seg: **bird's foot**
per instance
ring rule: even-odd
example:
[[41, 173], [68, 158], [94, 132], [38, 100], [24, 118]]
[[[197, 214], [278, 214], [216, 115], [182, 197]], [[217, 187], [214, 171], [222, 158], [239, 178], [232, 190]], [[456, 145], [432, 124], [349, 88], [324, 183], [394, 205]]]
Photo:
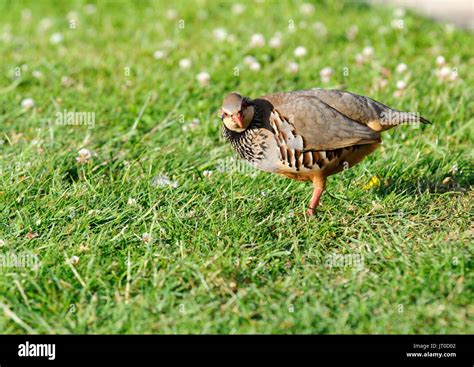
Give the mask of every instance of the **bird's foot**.
[[308, 216], [312, 216], [315, 215], [315, 209], [313, 208], [308, 208], [306, 212], [306, 213]]

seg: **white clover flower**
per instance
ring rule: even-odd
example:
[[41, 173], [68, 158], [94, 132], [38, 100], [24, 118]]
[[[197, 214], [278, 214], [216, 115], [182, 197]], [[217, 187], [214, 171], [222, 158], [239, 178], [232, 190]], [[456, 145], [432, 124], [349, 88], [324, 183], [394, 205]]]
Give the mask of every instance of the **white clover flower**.
[[404, 20], [401, 18], [397, 18], [399, 19], [393, 19], [391, 23], [392, 28], [401, 30], [404, 26]]
[[153, 53], [153, 57], [158, 60], [162, 59], [166, 57], [166, 52], [162, 50], [158, 50]]
[[186, 124], [182, 126], [182, 129], [183, 131], [194, 130], [200, 125], [200, 120], [198, 118], [194, 118], [189, 124]]
[[78, 21], [79, 17], [78, 13], [74, 11], [70, 11], [72, 12], [67, 13], [66, 18], [68, 21], [75, 20], [73, 21]]
[[61, 79], [61, 85], [64, 87], [68, 88], [74, 85], [75, 83], [74, 79], [71, 78], [67, 76], [62, 76]]
[[394, 10], [394, 16], [398, 18], [403, 18], [405, 15], [405, 9], [403, 8], [398, 8]]
[[25, 98], [27, 99], [23, 99], [21, 103], [22, 108], [26, 109], [30, 109], [34, 107], [35, 107], [35, 101], [31, 98]]
[[396, 90], [393, 95], [398, 98], [402, 96], [403, 94], [403, 90]]
[[380, 79], [378, 83], [379, 88], [383, 89], [384, 88], [388, 85], [388, 80], [386, 79]]
[[32, 16], [32, 11], [29, 9], [23, 9], [21, 13], [22, 19], [27, 22], [31, 20]]
[[166, 14], [166, 18], [169, 20], [175, 20], [178, 16], [178, 14], [176, 10], [174, 9], [168, 9], [165, 14]]
[[0, 33], [0, 40], [1, 40], [6, 43], [10, 43], [11, 42], [13, 38], [9, 30], [6, 30], [2, 33]]
[[364, 63], [366, 59], [365, 58], [362, 54], [357, 54], [355, 58], [357, 64], [362, 64]]
[[208, 85], [211, 78], [210, 79], [210, 74], [204, 71], [202, 72], [200, 72], [196, 77], [196, 78], [201, 86], [206, 86]]
[[216, 28], [218, 29], [214, 29], [213, 32], [214, 37], [219, 41], [223, 41], [226, 40], [227, 36], [228, 36], [227, 31], [223, 28]]
[[253, 63], [257, 62], [256, 58], [252, 56], [245, 56], [244, 59], [244, 65], [245, 63], [248, 67], [249, 66]]
[[94, 14], [96, 11], [96, 6], [92, 4], [87, 4], [84, 8], [85, 13], [90, 14]]
[[300, 7], [300, 12], [304, 15], [309, 15], [313, 13], [315, 9], [313, 5], [309, 3], [303, 3]]
[[325, 83], [329, 82], [331, 77], [334, 73], [333, 69], [330, 67], [324, 67], [320, 72], [321, 81]]
[[79, 263], [80, 259], [78, 256], [75, 255], [73, 256], [69, 259], [69, 263], [73, 265], [77, 265]]
[[441, 56], [437, 56], [436, 60], [436, 64], [439, 66], [444, 66], [446, 63], [446, 61], [444, 57], [440, 55]]
[[442, 79], [444, 80], [449, 78], [451, 74], [451, 69], [447, 66], [443, 66], [438, 72], [438, 76]]
[[321, 77], [321, 82], [324, 83], [329, 83], [330, 81], [330, 77]]
[[39, 22], [39, 26], [40, 30], [44, 30], [42, 31], [49, 29], [52, 25], [53, 23], [51, 19], [49, 18], [44, 18]]
[[456, 70], [452, 70], [450, 74], [449, 79], [451, 81], [456, 81], [458, 78], [458, 72]]
[[362, 53], [356, 55], [355, 59], [357, 64], [363, 64], [370, 61], [372, 58], [374, 54], [374, 50], [373, 47], [369, 46], [366, 46], [362, 51]]
[[272, 48], [280, 48], [281, 46], [281, 37], [277, 36], [273, 36], [269, 41], [269, 46]]
[[459, 170], [458, 164], [457, 162], [450, 168], [449, 172], [454, 175], [456, 175], [457, 174]]
[[127, 202], [127, 205], [131, 206], [135, 206], [137, 202], [136, 199], [130, 197]]
[[299, 68], [297, 63], [295, 62], [291, 62], [288, 64], [288, 68], [287, 68], [290, 73], [295, 74], [297, 73]]
[[177, 188], [179, 186], [178, 185], [177, 181], [173, 181], [169, 179], [166, 175], [159, 175], [157, 176], [156, 176], [152, 179], [151, 184], [154, 187], [163, 187], [168, 186], [173, 188]]
[[399, 73], [403, 73], [408, 69], [406, 64], [405, 63], [401, 63], [397, 65], [396, 70]]
[[445, 81], [456, 81], [458, 78], [458, 72], [456, 68], [452, 69], [448, 66], [444, 66], [442, 67], [436, 71], [436, 74], [440, 80]]
[[349, 27], [346, 32], [346, 36], [348, 40], [354, 40], [357, 36], [358, 32], [358, 28], [357, 25], [353, 25]]
[[92, 155], [90, 151], [87, 149], [84, 148], [78, 151], [78, 157], [76, 157], [76, 161], [82, 164], [83, 164], [87, 163], [90, 159]]
[[192, 63], [191, 64], [191, 60], [187, 58], [186, 58], [179, 60], [179, 65], [182, 69], [186, 69], [190, 68]]
[[406, 89], [407, 85], [405, 81], [401, 80], [399, 80], [398, 82], [397, 80], [396, 87], [398, 90], [402, 90]]
[[147, 243], [151, 243], [153, 241], [153, 237], [148, 233], [143, 233], [141, 239], [143, 242]]
[[32, 72], [32, 76], [37, 79], [41, 79], [43, 77], [43, 73], [41, 71], [37, 70], [33, 70]]
[[261, 34], [253, 34], [251, 37], [250, 43], [250, 47], [255, 48], [259, 47], [263, 47], [265, 44], [265, 40], [263, 35]]
[[249, 66], [250, 70], [255, 71], [259, 71], [261, 68], [261, 66], [259, 62], [256, 61], [251, 63], [250, 64]]
[[245, 6], [243, 4], [237, 3], [235, 4], [233, 4], [231, 10], [233, 14], [238, 15], [242, 14], [245, 10]]
[[318, 35], [324, 37], [327, 33], [327, 29], [325, 25], [321, 22], [315, 22], [313, 26], [317, 34]]
[[203, 176], [209, 178], [212, 176], [213, 172], [214, 171], [209, 170], [205, 170], [204, 172], [203, 170]]
[[170, 39], [167, 39], [162, 43], [163, 47], [167, 48], [171, 48], [175, 46], [175, 42], [174, 41]]
[[294, 56], [298, 58], [304, 57], [307, 53], [307, 52], [306, 48], [302, 46], [298, 46], [294, 51]]
[[362, 52], [362, 55], [368, 58], [370, 58], [374, 55], [374, 51], [373, 47], [369, 46], [368, 46], [364, 48]]
[[55, 32], [57, 33], [53, 33], [50, 38], [50, 43], [53, 44], [57, 44], [63, 41], [64, 38], [62, 34]]

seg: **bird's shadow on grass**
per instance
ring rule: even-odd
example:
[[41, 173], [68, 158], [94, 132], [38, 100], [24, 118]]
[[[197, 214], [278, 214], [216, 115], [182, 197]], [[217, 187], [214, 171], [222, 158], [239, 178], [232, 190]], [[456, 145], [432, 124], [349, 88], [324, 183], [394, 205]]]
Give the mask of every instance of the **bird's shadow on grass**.
[[389, 179], [387, 184], [379, 186], [374, 192], [381, 195], [386, 195], [393, 192], [398, 193], [403, 193], [416, 196], [424, 193], [439, 194], [450, 192], [465, 193], [471, 189], [474, 183], [474, 176], [471, 175], [465, 178], [463, 177], [442, 177], [438, 175], [434, 175], [417, 178], [393, 177]]

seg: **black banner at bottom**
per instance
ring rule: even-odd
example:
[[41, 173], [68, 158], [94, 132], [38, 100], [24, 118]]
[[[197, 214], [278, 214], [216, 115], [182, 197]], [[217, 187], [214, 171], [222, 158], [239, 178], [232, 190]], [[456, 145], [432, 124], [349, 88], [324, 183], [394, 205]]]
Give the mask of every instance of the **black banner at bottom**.
[[159, 364], [189, 360], [193, 363], [208, 363], [249, 362], [250, 355], [254, 362], [256, 358], [268, 362], [288, 358], [296, 363], [305, 361], [339, 363], [360, 363], [378, 365], [386, 363], [395, 363], [399, 365], [462, 366], [474, 366], [473, 335], [284, 335], [146, 335], [0, 335], [0, 367], [26, 366], [83, 365], [101, 361], [118, 365], [128, 365], [141, 362]]

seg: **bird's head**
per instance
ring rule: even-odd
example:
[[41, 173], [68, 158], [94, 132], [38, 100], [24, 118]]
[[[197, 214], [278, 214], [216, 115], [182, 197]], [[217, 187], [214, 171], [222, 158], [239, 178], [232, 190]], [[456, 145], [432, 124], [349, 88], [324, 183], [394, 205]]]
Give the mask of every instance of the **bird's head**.
[[254, 114], [254, 107], [251, 102], [249, 98], [244, 97], [237, 93], [229, 93], [224, 99], [221, 110], [221, 118], [227, 128], [233, 131], [238, 132], [242, 132], [246, 130], [252, 121]]

